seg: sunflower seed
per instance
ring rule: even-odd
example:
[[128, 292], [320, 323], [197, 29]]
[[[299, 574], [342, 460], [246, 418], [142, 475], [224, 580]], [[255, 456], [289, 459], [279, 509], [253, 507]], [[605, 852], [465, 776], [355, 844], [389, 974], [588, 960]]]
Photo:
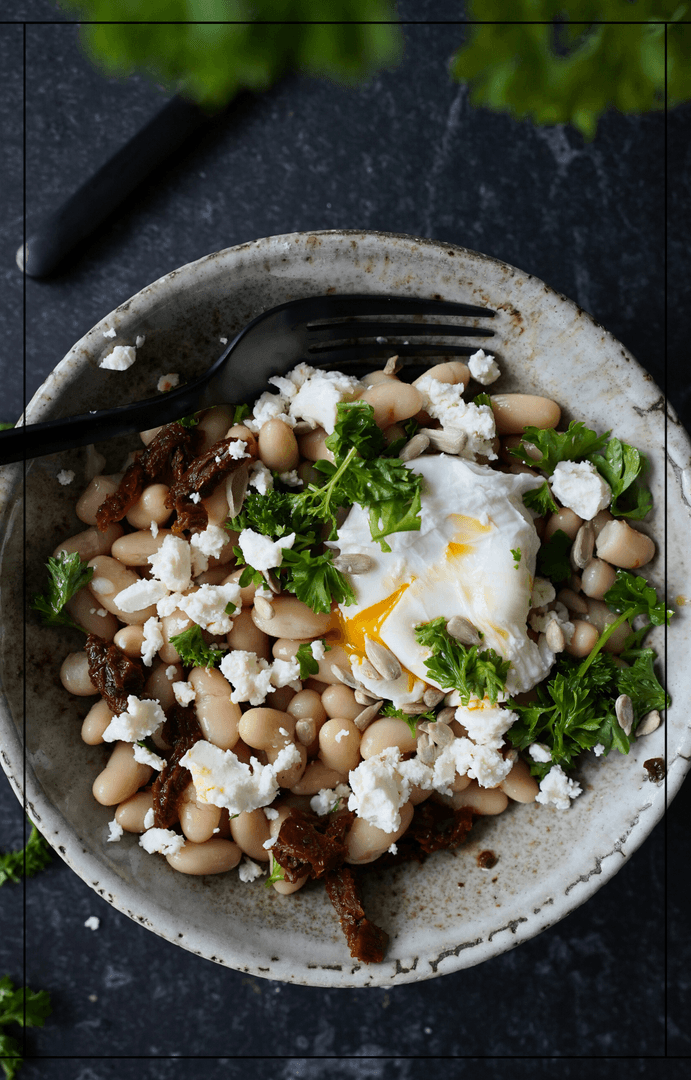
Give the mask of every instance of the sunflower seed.
[[331, 671], [338, 681], [355, 690], [359, 689], [359, 685], [353, 676], [352, 673], [341, 666], [336, 664], [331, 664]]
[[593, 527], [591, 522], [586, 522], [579, 529], [576, 535], [571, 551], [570, 559], [572, 567], [576, 569], [584, 569], [592, 559], [594, 548], [595, 539]]
[[254, 607], [259, 617], [264, 620], [271, 620], [275, 615], [275, 611], [273, 606], [266, 598], [259, 596], [255, 596], [254, 601]]
[[477, 629], [467, 618], [460, 616], [455, 616], [447, 622], [447, 630], [450, 636], [464, 645], [479, 645], [482, 640]]
[[634, 716], [631, 698], [627, 695], [623, 694], [618, 697], [615, 703], [615, 713], [618, 721], [622, 729], [627, 736], [631, 734]]
[[400, 370], [401, 366], [399, 362], [399, 356], [395, 355], [388, 359], [383, 369], [383, 374], [387, 375], [395, 375]]
[[420, 456], [430, 445], [430, 440], [428, 436], [418, 433], [403, 446], [399, 453], [399, 459], [403, 461], [410, 461]]
[[443, 724], [439, 725], [438, 722], [433, 722], [425, 721], [418, 725], [417, 730], [419, 734], [426, 734], [431, 742], [437, 746], [444, 747], [451, 744], [454, 740], [454, 735], [448, 725]]
[[423, 435], [429, 438], [431, 447], [440, 452], [454, 455], [458, 455], [465, 446], [467, 441], [467, 437], [465, 433], [460, 431], [432, 429], [423, 428], [418, 431], [417, 435]]
[[435, 707], [445, 696], [445, 691], [439, 690], [435, 688], [430, 688], [423, 694], [423, 703], [429, 708]]
[[226, 493], [229, 509], [229, 516], [234, 517], [238, 515], [242, 508], [247, 490], [249, 473], [249, 464], [242, 464], [228, 476], [226, 484]]
[[361, 663], [359, 670], [361, 677], [377, 681], [381, 680], [382, 677], [375, 667], [365, 657]]
[[553, 619], [549, 623], [545, 632], [546, 643], [552, 652], [557, 653], [563, 651], [565, 647], [565, 639], [564, 634], [557, 620]]
[[[364, 708], [362, 712], [357, 715], [353, 721], [360, 731], [364, 731], [367, 727], [375, 718], [378, 714], [383, 704], [383, 700], [379, 700]], [[356, 693], [356, 701], [357, 699], [357, 691]]]
[[309, 717], [297, 721], [295, 727], [295, 732], [297, 739], [302, 745], [307, 746], [311, 745], [314, 741], [316, 737], [316, 722], [314, 718]]
[[342, 554], [335, 558], [333, 564], [338, 571], [357, 575], [358, 574], [366, 573], [373, 569], [375, 564], [373, 559], [369, 555], [358, 553], [354, 553], [346, 555]]
[[262, 574], [267, 585], [271, 592], [275, 595], [279, 595], [282, 590], [278, 579], [272, 570], [264, 570]]
[[363, 689], [359, 688], [354, 691], [354, 696], [357, 703], [364, 706], [368, 706], [374, 703], [377, 699], [373, 694]]
[[518, 752], [515, 748], [511, 748], [505, 755], [505, 760], [510, 761], [514, 763], [518, 760]]
[[436, 722], [446, 725], [450, 724], [455, 718], [456, 709], [452, 707], [447, 707], [440, 710], [437, 716]]
[[367, 657], [384, 679], [394, 681], [401, 677], [402, 671], [400, 663], [389, 649], [377, 642], [365, 636], [365, 649]]
[[407, 715], [418, 715], [427, 711], [427, 709], [423, 702], [413, 702], [411, 703], [407, 703], [400, 706], [400, 710]]
[[656, 710], [652, 710], [644, 716], [636, 730], [636, 736], [639, 737], [651, 734], [660, 726], [661, 720], [660, 713]]

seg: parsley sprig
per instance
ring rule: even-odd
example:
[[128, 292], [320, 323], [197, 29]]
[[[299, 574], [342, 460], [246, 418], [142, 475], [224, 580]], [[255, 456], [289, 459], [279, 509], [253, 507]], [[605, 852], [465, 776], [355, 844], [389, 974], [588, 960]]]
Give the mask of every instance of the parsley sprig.
[[424, 661], [432, 680], [445, 690], [455, 689], [459, 691], [463, 705], [467, 705], [472, 697], [482, 699], [486, 696], [494, 705], [505, 686], [510, 664], [491, 648], [480, 652], [477, 646], [467, 647], [452, 638], [446, 629], [446, 620], [442, 617], [414, 628], [417, 643], [432, 649], [432, 657]]
[[410, 715], [397, 708], [390, 701], [384, 705], [380, 711], [380, 716], [393, 717], [404, 720], [407, 724], [413, 737], [417, 737], [417, 725], [424, 721], [432, 722], [436, 721], [436, 712], [432, 709], [422, 713]]
[[22, 877], [31, 877], [48, 866], [51, 860], [50, 851], [47, 842], [32, 823], [31, 831], [25, 848], [0, 854], [0, 887], [6, 882], [18, 883]]
[[6, 1080], [13, 1080], [23, 1061], [20, 1044], [18, 1040], [4, 1031], [7, 1024], [16, 1024], [23, 1027], [42, 1027], [47, 1017], [51, 1012], [50, 995], [45, 991], [32, 991], [28, 986], [16, 988], [8, 975], [0, 979], [0, 1057]]
[[[625, 622], [630, 622], [639, 615], [647, 616], [649, 623], [644, 629], [669, 623], [674, 611], [667, 608], [664, 601], [659, 601], [655, 590], [642, 575], [633, 574], [629, 571], [618, 569], [614, 584], [603, 596], [604, 602], [620, 616], [605, 628], [593, 649], [584, 660], [579, 670], [582, 675], [586, 672], [609, 638]], [[643, 636], [638, 632], [637, 637]]]
[[[305, 680], [313, 676], [318, 675], [319, 669], [319, 664], [312, 652], [311, 643], [306, 642], [299, 645], [295, 658], [298, 661], [300, 669], [300, 679]], [[326, 651], [330, 651], [331, 647], [322, 641]]]
[[93, 569], [80, 559], [78, 552], [67, 553], [62, 550], [57, 557], [49, 557], [47, 564], [49, 579], [48, 584], [43, 593], [35, 594], [30, 606], [40, 613], [43, 623], [50, 626], [64, 625], [84, 631], [84, 628], [77, 623], [63, 610], [66, 603], [82, 588], [87, 585], [93, 576]]
[[170, 636], [170, 642], [178, 652], [183, 662], [187, 666], [204, 667], [209, 668], [218, 664], [225, 654], [224, 650], [215, 645], [210, 646], [205, 642], [201, 626], [194, 624], [187, 629], [176, 635]]

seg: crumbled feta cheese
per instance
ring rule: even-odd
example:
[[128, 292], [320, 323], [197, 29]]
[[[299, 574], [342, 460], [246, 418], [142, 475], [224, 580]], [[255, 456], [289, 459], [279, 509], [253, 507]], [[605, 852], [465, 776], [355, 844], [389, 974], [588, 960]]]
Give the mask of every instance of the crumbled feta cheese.
[[434, 763], [433, 785], [435, 790], [447, 795], [452, 794], [451, 785], [457, 772], [461, 776], [466, 775], [477, 780], [480, 786], [489, 788], [497, 786], [508, 775], [514, 763], [508, 758], [504, 759], [496, 749], [487, 745], [476, 745], [469, 739], [463, 737], [456, 739], [444, 749]]
[[154, 539], [158, 536], [159, 530], [159, 525], [155, 520], [151, 520], [150, 525], [150, 529], [152, 536]]
[[560, 765], [554, 765], [540, 783], [540, 791], [536, 797], [536, 801], [545, 805], [552, 804], [562, 810], [568, 809], [571, 801], [581, 793], [581, 787], [579, 783], [567, 777]]
[[159, 853], [166, 855], [175, 855], [184, 847], [185, 841], [184, 836], [180, 835], [169, 829], [159, 828], [150, 828], [139, 838], [139, 845], [150, 854]]
[[103, 337], [109, 339], [115, 338], [117, 333], [115, 329], [109, 326], [103, 333]]
[[277, 843], [278, 836], [274, 836], [276, 837], [271, 837], [265, 841], [264, 841], [262, 845], [265, 850], [269, 850]]
[[472, 459], [477, 455], [483, 455], [491, 460], [497, 457], [493, 450], [493, 440], [496, 434], [496, 427], [492, 410], [488, 405], [477, 406], [463, 399], [464, 384], [447, 384], [428, 376], [425, 381], [417, 384], [423, 395], [423, 407], [430, 416], [440, 421], [444, 429], [462, 432], [466, 437], [466, 442], [459, 456]]
[[244, 529], [239, 536], [238, 543], [247, 564], [259, 571], [280, 567], [282, 563], [284, 549], [292, 547], [295, 541], [295, 533], [290, 534], [275, 541], [250, 529]]
[[189, 497], [191, 502], [198, 505], [201, 501], [201, 495], [197, 492], [192, 492]]
[[191, 571], [191, 561], [190, 544], [182, 538], [168, 533], [159, 549], [148, 557], [153, 577], [164, 584], [171, 591], [183, 592], [190, 587]]
[[325, 643], [321, 640], [315, 640], [310, 643], [310, 647], [313, 658], [318, 661], [324, 658], [326, 654], [326, 650]]
[[116, 604], [123, 612], [130, 613], [137, 612], [155, 604], [169, 593], [166, 585], [160, 581], [147, 579], [140, 579], [119, 592], [114, 599]]
[[552, 492], [562, 505], [571, 509], [584, 520], [591, 520], [601, 510], [607, 507], [611, 501], [611, 488], [592, 463], [588, 461], [579, 462], [563, 461], [557, 463], [551, 481]]
[[180, 379], [179, 375], [176, 373], [170, 373], [160, 377], [157, 383], [157, 390], [160, 392], [166, 392], [178, 386]]
[[551, 752], [545, 744], [536, 742], [529, 745], [528, 752], [531, 758], [535, 761], [541, 763], [545, 763], [552, 760]]
[[289, 401], [281, 394], [274, 394], [270, 392], [264, 392], [254, 405], [252, 417], [246, 419], [242, 422], [250, 431], [257, 433], [268, 422], [273, 419], [279, 418], [290, 427], [294, 426], [295, 421], [287, 415]]
[[291, 487], [301, 487], [303, 482], [299, 476], [297, 470], [291, 470], [286, 472], [279, 474], [279, 478], [284, 485]]
[[266, 869], [245, 855], [238, 868], [238, 875], [241, 882], [246, 883], [252, 882], [262, 876], [266, 873]]
[[115, 818], [108, 823], [109, 834], [107, 838], [107, 842], [119, 842], [124, 833], [124, 829]]
[[119, 371], [123, 371], [129, 369], [134, 363], [136, 359], [136, 348], [133, 346], [125, 346], [119, 345], [114, 347], [108, 355], [101, 359], [99, 366], [103, 369]]
[[598, 757], [605, 753], [605, 748], [603, 744], [597, 743], [592, 748], [593, 753]]
[[[238, 439], [230, 442], [221, 453], [224, 453], [233, 460], [240, 460], [250, 456], [247, 451], [247, 444], [244, 440]], [[216, 459], [220, 462], [220, 458]]]
[[539, 577], [535, 577], [531, 597], [531, 608], [542, 608], [556, 599], [556, 591], [552, 582], [545, 578]]
[[460, 707], [456, 710], [455, 718], [466, 730], [470, 739], [477, 745], [483, 745], [498, 749], [504, 744], [503, 736], [518, 719], [517, 714], [509, 710], [496, 707], [482, 705], [476, 708]]
[[263, 702], [272, 685], [271, 678], [272, 673], [271, 666], [265, 659], [258, 657], [256, 653], [240, 650], [233, 650], [225, 655], [220, 664], [220, 671], [233, 687], [231, 701], [235, 703], [249, 701], [252, 706], [258, 706]]
[[468, 366], [472, 377], [481, 385], [486, 386], [496, 381], [500, 375], [500, 370], [494, 357], [481, 349], [469, 357], [468, 362]]
[[150, 829], [154, 826], [155, 816], [153, 808], [149, 808], [146, 812], [143, 823], [145, 831], [146, 830]]
[[256, 461], [252, 466], [249, 475], [248, 486], [255, 488], [260, 495], [265, 495], [272, 490], [274, 485], [272, 472], [260, 461]]
[[154, 658], [158, 652], [165, 644], [159, 619], [155, 617], [151, 617], [143, 624], [143, 638], [141, 648], [141, 655], [145, 666], [151, 667]]
[[192, 535], [190, 541], [192, 548], [197, 548], [204, 556], [218, 558], [222, 550], [229, 538], [228, 532], [223, 528], [214, 524], [209, 524], [205, 530], [199, 533]]
[[219, 339], [220, 343], [224, 344], [224, 345], [228, 344], [228, 340], [230, 340], [226, 337], [220, 337]]
[[60, 470], [57, 475], [57, 479], [61, 486], [65, 486], [70, 484], [74, 479], [76, 473], [72, 470]]
[[409, 800], [411, 781], [400, 767], [400, 759], [401, 753], [399, 747], [388, 747], [379, 753], [361, 762], [349, 775], [351, 794], [348, 801], [348, 809], [356, 811], [357, 815], [372, 825], [388, 833], [395, 833], [401, 826], [400, 808]]
[[387, 851], [395, 856], [398, 852], [398, 848], [396, 843], [392, 843], [387, 850], [389, 850]]
[[157, 771], [161, 771], [165, 767], [166, 762], [163, 758], [149, 750], [149, 749], [137, 742], [133, 745], [134, 760], [139, 763], [149, 766]]
[[275, 659], [271, 666], [271, 683], [276, 688], [281, 688], [287, 686], [297, 690], [301, 689], [299, 660], [293, 659], [285, 661], [280, 659]]
[[196, 698], [196, 691], [193, 685], [187, 681], [177, 681], [172, 684], [173, 693], [178, 704], [184, 707], [192, 703]]
[[98, 930], [100, 925], [100, 919], [95, 916], [91, 916], [84, 921], [84, 926], [94, 931]]
[[182, 758], [180, 764], [191, 772], [198, 802], [229, 808], [230, 814], [236, 814], [270, 805], [279, 790], [275, 765], [263, 765], [253, 756], [249, 765], [242, 763], [231, 750], [223, 750], [204, 740], [198, 740]]
[[335, 741], [340, 744], [343, 739], [348, 737], [350, 733], [348, 729], [340, 729], [335, 736]]
[[[156, 606], [159, 618], [164, 618], [172, 614], [178, 607], [179, 602], [184, 598], [182, 593], [178, 592], [173, 592], [158, 602]], [[176, 633], [185, 628], [186, 621], [180, 622], [177, 628], [169, 632]]]
[[320, 816], [324, 816], [331, 812], [342, 799], [350, 798], [351, 790], [347, 784], [337, 784], [334, 789], [323, 788], [319, 790], [318, 794], [314, 796], [310, 799], [310, 806], [313, 812]]
[[127, 697], [127, 710], [113, 717], [103, 734], [103, 740], [107, 742], [121, 741], [134, 742], [145, 738], [153, 733], [159, 726], [165, 722], [165, 715], [158, 700], [141, 700], [132, 694]]
[[262, 808], [265, 816], [269, 820], [275, 820], [278, 816], [278, 810], [268, 806]]
[[314, 421], [330, 435], [334, 430], [337, 418], [337, 407], [340, 402], [353, 400], [358, 390], [362, 389], [360, 381], [355, 378], [338, 372], [314, 371], [299, 389], [297, 394], [290, 400], [289, 415], [294, 418]]
[[296, 744], [291, 742], [280, 750], [275, 759], [272, 766], [277, 776], [283, 771], [302, 764], [302, 756]]
[[173, 680], [177, 678], [178, 673], [177, 669], [175, 665], [169, 665], [165, 671], [165, 675], [168, 680], [172, 682]]
[[138, 349], [142, 347], [146, 340], [145, 335], [137, 335], [135, 339], [135, 347]]
[[198, 625], [216, 635], [229, 634], [233, 624], [232, 616], [226, 613], [226, 607], [231, 603], [237, 611], [241, 606], [240, 586], [235, 583], [228, 583], [221, 585], [203, 584], [198, 590], [180, 599], [178, 603], [179, 609], [184, 612]]

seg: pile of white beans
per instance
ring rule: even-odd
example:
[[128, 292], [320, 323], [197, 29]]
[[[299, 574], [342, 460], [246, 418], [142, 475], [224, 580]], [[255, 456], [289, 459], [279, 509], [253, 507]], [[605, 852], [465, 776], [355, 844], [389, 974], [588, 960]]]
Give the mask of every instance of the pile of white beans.
[[[296, 745], [301, 762], [277, 775], [281, 789], [273, 805], [278, 814], [269, 821], [262, 808], [229, 818], [228, 811], [198, 800], [191, 781], [179, 808], [179, 827], [186, 840], [180, 852], [166, 857], [173, 868], [187, 874], [223, 873], [238, 865], [244, 855], [265, 866], [272, 858], [265, 844], [275, 836], [292, 805], [307, 807], [311, 796], [344, 782], [360, 762], [391, 746], [405, 753], [415, 751], [417, 742], [405, 720], [375, 716], [364, 730], [354, 721], [364, 712], [352, 689], [339, 681], [332, 666], [350, 667], [342, 648], [335, 646], [298, 692], [286, 687], [271, 692], [264, 706], [244, 709], [231, 701], [231, 686], [217, 669], [195, 668], [186, 673], [170, 636], [193, 624], [182, 611], [161, 619], [164, 642], [146, 680], [144, 696], [157, 699], [165, 711], [174, 701], [172, 682], [188, 679], [196, 691], [195, 709], [204, 739], [248, 763], [251, 755], [272, 763], [285, 745]], [[167, 485], [150, 484], [126, 516], [127, 529], [115, 523], [102, 533], [96, 529], [96, 509], [118, 486], [121, 475], [96, 475], [77, 502], [76, 514], [88, 528], [61, 543], [54, 553], [76, 551], [94, 570], [93, 579], [67, 605], [70, 615], [89, 632], [113, 642], [132, 658], [140, 658], [145, 620], [156, 615], [155, 605], [129, 614], [118, 608], [117, 594], [149, 573], [148, 559], [168, 535], [172, 511], [166, 507]], [[584, 522], [570, 509], [563, 510], [535, 524], [544, 540], [559, 528], [578, 544], [580, 561], [558, 598], [566, 607], [576, 630], [566, 650], [574, 656], [586, 656], [613, 615], [602, 600], [619, 567], [641, 567], [653, 557], [654, 545], [648, 537], [619, 520], [600, 541], [613, 518], [604, 510], [591, 522]], [[315, 613], [292, 595], [275, 595], [269, 620], [253, 607], [254, 584], [242, 589], [242, 607], [227, 637], [211, 639], [224, 646], [256, 653], [259, 658], [292, 659], [300, 643], [328, 636], [332, 615]], [[280, 419], [270, 419], [255, 436], [245, 425], [232, 425], [233, 408], [219, 407], [206, 412], [199, 424], [204, 450], [223, 437], [245, 440], [268, 468], [282, 474], [296, 469], [303, 482], [323, 479], [312, 463], [331, 456], [325, 445], [326, 431], [299, 423], [294, 431]], [[152, 767], [135, 762], [132, 744], [118, 741], [92, 787], [95, 800], [115, 809], [115, 819], [126, 832], [143, 834], [145, 817], [152, 806]], [[560, 423], [560, 407], [550, 399], [517, 393], [492, 396], [497, 428], [498, 468], [511, 471], [526, 471], [507, 451], [516, 446], [526, 424], [546, 429]], [[429, 429], [434, 423], [421, 411], [423, 398], [416, 386], [379, 371], [367, 377], [361, 399], [371, 404], [388, 443], [405, 435], [402, 423], [414, 415]], [[492, 790], [457, 774], [451, 796], [435, 796], [457, 808], [467, 806], [482, 815], [500, 814], [510, 802], [533, 802], [539, 790], [524, 761], [516, 757], [510, 774]], [[357, 865], [375, 861], [408, 829], [415, 806], [431, 795], [416, 788], [401, 810], [401, 828], [388, 834], [357, 817], [347, 835], [348, 861]], [[89, 678], [86, 653], [82, 651], [68, 654], [59, 673], [64, 686], [73, 695], [88, 697], [99, 693]], [[234, 568], [233, 548], [238, 536], [230, 532], [227, 544], [193, 586], [237, 582], [243, 570]], [[92, 706], [82, 723], [82, 739], [89, 745], [101, 744], [112, 713], [101, 699]], [[230, 514], [223, 482], [203, 501], [210, 524], [222, 525]], [[439, 381], [468, 384], [471, 375], [465, 364], [451, 361], [428, 370]], [[605, 645], [613, 653], [620, 652], [630, 629], [625, 623]], [[305, 882], [273, 882], [278, 893], [292, 893]], [[467, 735], [456, 719], [449, 719], [455, 736]], [[159, 734], [153, 740], [165, 755], [166, 746]], [[158, 429], [141, 433], [147, 445]]]

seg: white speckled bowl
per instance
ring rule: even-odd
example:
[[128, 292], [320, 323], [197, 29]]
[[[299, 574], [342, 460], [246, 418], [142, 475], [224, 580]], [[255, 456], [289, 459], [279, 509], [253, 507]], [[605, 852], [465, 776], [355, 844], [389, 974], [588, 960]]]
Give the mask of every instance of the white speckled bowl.
[[[630, 755], [584, 761], [577, 774], [585, 790], [568, 811], [514, 804], [501, 817], [481, 819], [455, 858], [443, 852], [425, 863], [371, 874], [366, 889], [366, 912], [391, 935], [386, 962], [374, 967], [352, 961], [323, 888], [314, 885], [286, 899], [259, 884], [242, 885], [235, 874], [198, 878], [175, 874], [162, 858], [146, 855], [131, 834], [115, 845], [104, 843], [112, 811], [93, 802], [90, 786], [110, 750], [82, 744], [78, 730], [90, 700], [69, 698], [56, 677], [62, 656], [81, 644], [77, 632], [44, 629], [28, 617], [26, 667], [26, 795], [32, 818], [70, 866], [114, 906], [168, 940], [234, 969], [288, 982], [325, 986], [387, 985], [423, 979], [473, 965], [513, 947], [563, 918], [617, 872], [665, 812], [665, 786], [647, 780], [643, 760], [667, 754], [667, 798], [674, 796], [688, 768], [691, 743], [688, 714], [691, 685], [689, 609], [681, 606], [668, 636], [667, 685], [674, 702], [664, 726], [634, 746]], [[600, 430], [610, 429], [649, 454], [656, 511], [642, 528], [655, 536], [661, 550], [649, 573], [659, 588], [664, 583], [663, 540], [667, 538], [667, 598], [691, 597], [689, 535], [691, 512], [691, 451], [688, 438], [669, 408], [665, 446], [665, 406], [660, 391], [620, 344], [578, 307], [526, 273], [475, 252], [437, 242], [387, 234], [335, 231], [272, 237], [210, 255], [161, 278], [115, 310], [73, 347], [31, 402], [27, 419], [36, 421], [150, 396], [160, 375], [174, 370], [187, 375], [203, 370], [219, 354], [219, 336], [229, 336], [263, 310], [290, 299], [328, 291], [397, 293], [478, 302], [497, 310], [493, 343], [503, 374], [497, 389], [536, 392], [559, 400], [567, 419], [583, 419]], [[0, 480], [3, 547], [1, 589], [2, 763], [19, 797], [23, 788], [22, 495], [20, 467], [7, 467]], [[28, 591], [41, 587], [44, 561], [59, 540], [83, 528], [71, 506], [84, 478], [84, 451], [34, 461], [27, 474]], [[125, 374], [98, 369], [106, 324], [116, 327], [120, 343], [147, 336], [135, 367]], [[118, 468], [132, 439], [104, 445], [108, 471]], [[476, 854], [489, 847], [499, 856], [494, 875], [478, 869]], [[75, 487], [61, 487], [55, 477], [62, 467], [76, 470]], [[651, 640], [661, 652], [665, 636], [657, 630]], [[667, 521], [663, 513], [665, 484], [668, 498]]]

